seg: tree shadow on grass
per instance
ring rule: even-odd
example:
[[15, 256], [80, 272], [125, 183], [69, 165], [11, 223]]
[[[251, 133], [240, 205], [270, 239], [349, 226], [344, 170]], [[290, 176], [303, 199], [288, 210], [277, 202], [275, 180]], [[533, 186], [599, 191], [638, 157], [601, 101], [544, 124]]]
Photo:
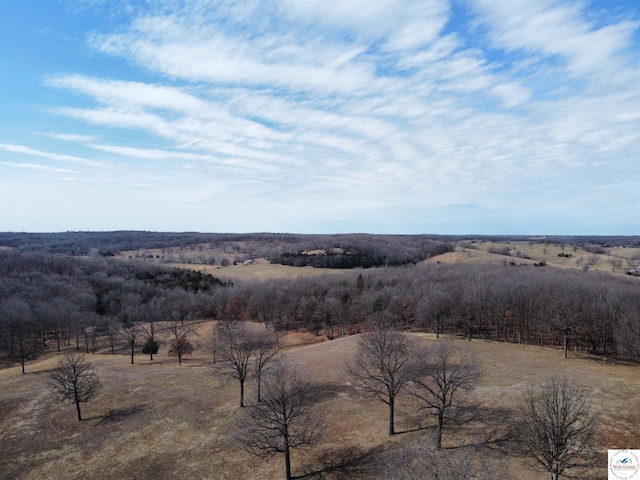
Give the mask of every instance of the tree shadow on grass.
[[117, 423], [125, 419], [136, 415], [144, 411], [148, 406], [144, 404], [140, 404], [118, 409], [112, 409], [104, 415], [96, 417], [85, 419], [88, 420], [100, 420], [96, 423], [96, 427], [104, 424]]
[[[514, 441], [513, 426], [513, 410], [505, 407], [489, 407], [482, 405], [468, 406], [449, 422], [449, 430], [467, 429], [471, 428], [470, 432], [476, 431], [473, 435], [478, 440], [465, 443], [457, 446], [445, 447], [447, 449], [453, 449], [473, 447], [492, 447], [501, 450], [509, 450], [508, 446]], [[447, 426], [445, 426], [445, 434], [446, 436]]]
[[[443, 447], [443, 449], [462, 449], [472, 447], [492, 447], [503, 450], [504, 446], [513, 441], [512, 425], [513, 411], [508, 408], [488, 406], [479, 404], [471, 404], [459, 409], [452, 408], [446, 418], [443, 433], [446, 438], [450, 433], [463, 431], [476, 440], [455, 446]], [[406, 423], [412, 423], [415, 427], [396, 430], [396, 435], [403, 435], [423, 431], [436, 432], [435, 416], [419, 412], [412, 415], [407, 415]]]
[[364, 450], [357, 446], [352, 445], [339, 448], [325, 449], [318, 456], [316, 461], [312, 464], [305, 464], [301, 469], [306, 473], [292, 477], [298, 479], [323, 480], [327, 479], [338, 480], [348, 480], [370, 476], [376, 469], [376, 461], [380, 456], [381, 446], [370, 450]]
[[322, 402], [330, 400], [336, 397], [342, 396], [347, 397], [352, 395], [354, 391], [353, 387], [338, 383], [339, 382], [326, 382], [314, 386], [312, 392], [317, 403], [318, 402]]

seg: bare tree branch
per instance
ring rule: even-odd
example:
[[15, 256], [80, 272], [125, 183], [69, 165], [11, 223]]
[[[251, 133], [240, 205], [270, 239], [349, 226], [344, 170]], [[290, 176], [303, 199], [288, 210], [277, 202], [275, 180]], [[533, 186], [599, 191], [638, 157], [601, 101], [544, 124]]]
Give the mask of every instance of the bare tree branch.
[[102, 389], [102, 385], [96, 372], [91, 363], [87, 361], [84, 354], [71, 353], [67, 355], [59, 361], [50, 376], [48, 384], [52, 391], [59, 401], [71, 400], [75, 402], [78, 421], [82, 421], [80, 403], [87, 402], [99, 394]]
[[250, 373], [251, 362], [254, 357], [255, 351], [255, 343], [252, 333], [249, 328], [244, 322], [236, 321], [221, 322], [218, 326], [218, 337], [220, 342], [219, 353], [222, 363], [215, 366], [216, 371], [227, 377], [238, 381], [240, 386], [240, 406], [244, 408], [244, 391], [245, 383]]
[[285, 462], [286, 480], [292, 479], [290, 455], [291, 450], [313, 444], [321, 433], [323, 424], [323, 416], [314, 414], [313, 409], [317, 396], [317, 386], [304, 379], [307, 375], [281, 361], [274, 365], [264, 379], [262, 402], [243, 411], [237, 421], [233, 437], [236, 443], [249, 453], [261, 457], [266, 457], [278, 454], [284, 454]]
[[533, 390], [528, 389], [519, 410], [517, 429], [520, 453], [536, 462], [541, 469], [550, 473], [552, 480], [565, 476], [567, 470], [588, 467], [592, 453], [591, 449], [596, 425], [595, 417], [591, 413], [589, 399], [577, 386], [566, 379], [552, 377], [540, 390], [537, 395]]
[[412, 355], [415, 349], [414, 344], [407, 336], [385, 322], [377, 322], [372, 325], [369, 331], [363, 333], [358, 342], [357, 350], [351, 362], [347, 364], [347, 370], [357, 389], [366, 397], [375, 397], [389, 406], [389, 435], [395, 435], [394, 420], [396, 397], [401, 391], [410, 377], [410, 363]]
[[436, 448], [440, 449], [442, 445], [442, 435], [444, 423], [451, 409], [461, 407], [460, 398], [462, 392], [467, 392], [475, 388], [481, 379], [482, 371], [480, 366], [475, 357], [463, 352], [456, 348], [452, 340], [439, 341], [429, 348], [424, 349], [416, 355], [414, 364], [412, 380], [409, 385], [409, 392], [418, 402], [420, 409], [426, 410], [437, 418]]

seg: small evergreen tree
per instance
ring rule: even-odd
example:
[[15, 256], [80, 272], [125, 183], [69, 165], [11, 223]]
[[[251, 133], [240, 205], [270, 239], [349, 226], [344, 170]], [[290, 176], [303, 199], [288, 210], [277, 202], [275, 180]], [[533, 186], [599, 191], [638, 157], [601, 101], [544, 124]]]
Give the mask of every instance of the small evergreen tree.
[[147, 339], [147, 340], [143, 346], [142, 351], [145, 354], [154, 355], [152, 354], [157, 354], [159, 350], [159, 343], [156, 341], [151, 339]]

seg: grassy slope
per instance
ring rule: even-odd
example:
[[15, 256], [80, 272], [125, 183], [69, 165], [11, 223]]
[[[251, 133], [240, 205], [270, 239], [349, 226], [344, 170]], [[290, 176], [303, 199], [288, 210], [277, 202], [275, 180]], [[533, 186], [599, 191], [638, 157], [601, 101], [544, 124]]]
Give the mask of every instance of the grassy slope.
[[[283, 475], [282, 458], [258, 459], [226, 443], [238, 402], [238, 385], [222, 383], [213, 373], [202, 349], [178, 368], [176, 360], [165, 357], [166, 347], [152, 363], [140, 355], [132, 366], [125, 355], [90, 355], [89, 359], [96, 365], [105, 387], [102, 395], [84, 407], [85, 422], [76, 422], [73, 405], [54, 403], [45, 386], [48, 372], [56, 363], [57, 354], [49, 354], [41, 360], [28, 365], [28, 375], [21, 375], [18, 367], [0, 370], [0, 478], [51, 479], [167, 478], [236, 479], [280, 479]], [[592, 394], [594, 407], [601, 419], [599, 438], [602, 466], [606, 463], [606, 448], [635, 448], [640, 425], [640, 371], [636, 365], [616, 365], [581, 355], [563, 361], [560, 351], [530, 346], [459, 340], [459, 344], [474, 351], [486, 367], [485, 381], [476, 394], [488, 416], [445, 432], [445, 445], [451, 447], [487, 440], [495, 426], [499, 436], [509, 419], [508, 409], [518, 400], [526, 384], [538, 385], [550, 373], [565, 375], [585, 385]], [[352, 354], [357, 336], [322, 343], [288, 348], [286, 355], [289, 359], [306, 367], [314, 378], [326, 386], [322, 405], [328, 424], [327, 435], [320, 445], [304, 453], [293, 453], [294, 474], [313, 469], [324, 449], [357, 446], [361, 452], [378, 452], [384, 444], [424, 433], [420, 432], [407, 433], [391, 439], [387, 436], [386, 405], [357, 397], [344, 374], [344, 363]], [[510, 459], [512, 478], [525, 480], [543, 477], [518, 460]], [[403, 403], [399, 408], [398, 429], [414, 428], [411, 406]], [[436, 341], [432, 336], [419, 335], [426, 342]], [[605, 470], [601, 468], [599, 478], [605, 478]], [[348, 476], [369, 478], [365, 474]]]
[[[555, 244], [547, 244], [520, 242], [503, 243], [483, 242], [475, 244], [475, 248], [466, 248], [458, 247], [456, 251], [432, 258], [428, 262], [454, 263], [499, 264], [513, 262], [520, 264], [532, 265], [537, 262], [545, 261], [549, 266], [562, 268], [577, 269], [583, 268], [578, 263], [580, 259], [585, 263], [594, 256], [580, 247], [574, 251], [571, 245], [561, 247]], [[615, 274], [625, 275], [629, 267], [626, 261], [634, 254], [640, 252], [637, 248], [616, 248], [606, 248], [607, 254], [598, 254], [594, 265], [589, 266], [589, 270], [609, 272]], [[487, 253], [490, 247], [498, 248], [506, 246], [512, 250], [510, 256]], [[610, 262], [613, 258], [623, 262], [620, 268], [612, 266]], [[520, 258], [516, 256], [516, 251], [520, 251], [525, 256], [530, 258]], [[558, 257], [559, 253], [571, 254], [571, 257]]]

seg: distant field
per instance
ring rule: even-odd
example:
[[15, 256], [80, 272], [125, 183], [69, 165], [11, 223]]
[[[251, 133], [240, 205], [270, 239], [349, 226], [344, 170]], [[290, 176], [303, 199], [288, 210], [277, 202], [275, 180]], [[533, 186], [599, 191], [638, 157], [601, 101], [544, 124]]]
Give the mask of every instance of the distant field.
[[259, 259], [248, 265], [232, 265], [225, 267], [219, 267], [203, 265], [185, 264], [167, 264], [169, 265], [189, 269], [189, 268], [209, 273], [214, 276], [224, 280], [257, 280], [262, 281], [272, 279], [293, 279], [301, 277], [321, 276], [329, 274], [344, 273], [346, 270], [328, 269], [319, 269], [308, 266], [302, 267], [297, 267], [275, 264], [271, 264], [264, 259]]
[[[455, 251], [435, 256], [424, 263], [458, 263], [495, 264], [514, 263], [518, 265], [533, 265], [544, 261], [548, 266], [572, 269], [584, 269], [589, 262], [587, 269], [591, 271], [602, 271], [625, 276], [629, 267], [627, 260], [634, 255], [640, 255], [640, 248], [606, 248], [606, 253], [594, 255], [582, 248], [575, 248], [570, 245], [549, 244], [529, 242], [508, 242], [502, 243], [484, 241], [480, 242], [459, 242]], [[294, 279], [300, 277], [339, 273], [346, 270], [322, 269], [307, 267], [294, 267], [269, 263], [265, 258], [250, 258], [251, 264], [242, 264], [246, 259], [241, 246], [233, 253], [204, 244], [187, 248], [155, 249], [121, 252], [119, 258], [144, 258], [144, 260], [181, 268], [203, 271], [225, 280], [237, 279], [242, 280]], [[506, 249], [510, 255], [492, 253]], [[221, 259], [225, 259], [229, 266], [220, 267]], [[217, 262], [212, 265], [205, 262], [213, 258]], [[237, 265], [232, 264], [238, 258]]]
[[[115, 478], [277, 479], [284, 477], [281, 457], [262, 460], [233, 448], [227, 441], [237, 411], [238, 393], [236, 383], [226, 384], [212, 374], [211, 359], [201, 348], [179, 368], [175, 359], [167, 358], [164, 346], [153, 362], [139, 354], [133, 366], [126, 355], [93, 354], [88, 358], [96, 365], [105, 387], [102, 395], [84, 407], [85, 422], [76, 422], [73, 405], [55, 403], [45, 387], [48, 373], [55, 364], [58, 354], [51, 353], [27, 365], [27, 374], [23, 376], [17, 366], [0, 371], [0, 479], [111, 479]], [[598, 434], [601, 467], [594, 478], [606, 478], [606, 448], [637, 448], [640, 429], [640, 371], [637, 365], [615, 364], [588, 356], [574, 355], [563, 361], [560, 350], [510, 344], [457, 340], [458, 344], [475, 352], [485, 367], [485, 380], [475, 394], [486, 412], [485, 418], [445, 431], [444, 446], [455, 447], [486, 441], [491, 430], [496, 437], [506, 431], [510, 408], [519, 399], [526, 384], [537, 385], [551, 373], [564, 375], [582, 384], [591, 392], [593, 405], [600, 417], [601, 427]], [[322, 383], [327, 394], [322, 403], [328, 426], [326, 438], [316, 447], [303, 453], [293, 452], [294, 476], [318, 468], [318, 458], [324, 450], [358, 446], [359, 451], [377, 456], [389, 443], [424, 434], [420, 431], [398, 435], [391, 440], [387, 435], [386, 406], [357, 396], [344, 375], [344, 362], [352, 355], [358, 336], [306, 345], [313, 337], [292, 335], [286, 355], [292, 361], [304, 366], [315, 380]], [[532, 480], [546, 477], [518, 459], [510, 458], [511, 480]], [[411, 408], [403, 402], [399, 408], [398, 429], [407, 431], [414, 427]], [[436, 341], [432, 335], [416, 335], [428, 343]], [[498, 444], [484, 453], [497, 456]], [[253, 391], [250, 385], [247, 397], [253, 402]], [[356, 478], [376, 478], [371, 473]], [[205, 331], [196, 340], [204, 342]]]
[[[592, 262], [586, 270], [592, 271], [602, 271], [617, 274], [626, 275], [626, 271], [630, 268], [627, 262], [633, 255], [640, 255], [640, 248], [605, 248], [605, 253], [595, 255], [581, 248], [575, 248], [570, 245], [565, 245], [524, 242], [518, 242], [498, 243], [485, 241], [476, 243], [464, 242], [470, 245], [458, 244], [455, 251], [429, 259], [427, 263], [457, 263], [496, 264], [511, 263], [529, 265], [544, 262], [549, 266], [574, 269], [584, 269], [588, 262]], [[504, 255], [490, 252], [498, 252], [502, 249], [507, 249], [510, 255]]]
[[[301, 277], [318, 276], [345, 272], [345, 270], [331, 269], [321, 269], [310, 267], [298, 267], [276, 264], [271, 264], [264, 258], [251, 259], [251, 263], [243, 264], [243, 260], [233, 266], [233, 258], [220, 253], [216, 250], [188, 251], [182, 254], [183, 257], [190, 259], [190, 263], [175, 261], [169, 261], [168, 257], [162, 258], [162, 252], [158, 249], [133, 252], [123, 252], [117, 257], [127, 259], [136, 255], [143, 257], [149, 255], [154, 258], [147, 258], [143, 260], [177, 268], [190, 269], [205, 272], [224, 280], [255, 280], [262, 281], [272, 279], [293, 279]], [[213, 265], [198, 262], [198, 258], [208, 258], [208, 255], [220, 255], [216, 258], [227, 258], [229, 264], [225, 266]]]

